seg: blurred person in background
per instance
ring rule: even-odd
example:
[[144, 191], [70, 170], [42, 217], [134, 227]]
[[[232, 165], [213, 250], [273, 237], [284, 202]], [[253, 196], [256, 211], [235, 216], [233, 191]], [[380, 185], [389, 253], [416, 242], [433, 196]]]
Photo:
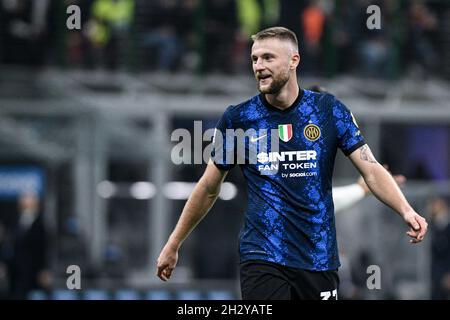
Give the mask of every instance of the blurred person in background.
[[237, 1], [238, 31], [234, 47], [234, 61], [235, 71], [240, 72], [246, 72], [251, 71], [250, 66], [248, 64], [248, 52], [252, 44], [250, 40], [251, 35], [256, 33], [260, 30], [277, 24], [279, 20], [280, 6], [279, 0], [248, 0], [246, 1]]
[[431, 220], [432, 240], [431, 250], [432, 262], [431, 273], [432, 277], [431, 281], [432, 285], [432, 299], [450, 299], [450, 212], [449, 207], [445, 199], [437, 197], [430, 200], [428, 206], [428, 211]]
[[205, 3], [205, 13], [206, 11], [204, 26], [205, 45], [203, 58], [204, 67], [206, 72], [230, 73], [233, 71], [233, 67], [231, 63], [223, 63], [228, 60], [229, 60], [232, 55], [235, 38], [238, 33], [238, 23], [236, 1], [234, 0], [210, 0]]
[[26, 299], [29, 292], [34, 289], [49, 289], [51, 282], [51, 276], [47, 266], [47, 245], [46, 233], [42, 216], [40, 200], [37, 194], [33, 192], [27, 192], [20, 195], [18, 202], [18, 217], [17, 222], [10, 234], [10, 236], [7, 240], [7, 262], [9, 281], [9, 298], [16, 300], [21, 300]]
[[[365, 197], [372, 194], [370, 189], [365, 181], [363, 177], [359, 177], [356, 183], [348, 185], [337, 187], [333, 187], [333, 199], [335, 212], [341, 211], [346, 209], [350, 207]], [[404, 185], [406, 178], [402, 175], [393, 175], [392, 177], [399, 186], [400, 187]], [[387, 169], [386, 165], [383, 166]]]
[[303, 71], [306, 72], [311, 72], [312, 74], [316, 74], [321, 71], [320, 66], [321, 68], [320, 60], [322, 52], [322, 46], [321, 44], [324, 33], [326, 18], [325, 12], [320, 5], [318, 0], [314, 0], [301, 12], [301, 20], [304, 37], [304, 51], [303, 55], [306, 62], [308, 62]]
[[50, 0], [0, 0], [0, 26], [1, 30], [0, 43], [0, 58], [4, 63], [11, 64], [20, 64], [32, 66], [39, 66], [44, 62], [47, 39], [47, 23]]
[[411, 67], [424, 76], [425, 76], [436, 68], [438, 60], [438, 56], [432, 42], [432, 35], [438, 31], [438, 21], [436, 16], [430, 11], [426, 5], [420, 1], [412, 1], [409, 10], [409, 32], [410, 46], [414, 65]]
[[[340, 281], [339, 285], [340, 289], [340, 297], [343, 299], [361, 299], [365, 296], [362, 293], [366, 286], [367, 274], [365, 268], [361, 269], [360, 266], [370, 266], [371, 254], [366, 250], [361, 251], [358, 259], [358, 263], [352, 264], [344, 248], [339, 247], [341, 266], [339, 269], [339, 275]], [[359, 177], [356, 183], [332, 188], [334, 208], [336, 214], [350, 208], [361, 200], [373, 194], [362, 176]], [[402, 175], [393, 175], [392, 177], [401, 188], [406, 183], [406, 177]], [[387, 165], [383, 166], [388, 169]]]
[[8, 279], [8, 275], [7, 256], [8, 256], [6, 242], [7, 235], [7, 231], [5, 225], [0, 221], [0, 301], [8, 298], [9, 283]]
[[141, 39], [141, 44], [144, 49], [149, 51], [151, 56], [155, 58], [149, 67], [158, 71], [169, 72], [177, 70], [187, 64], [189, 68], [189, 61], [182, 61], [188, 56], [192, 57], [192, 37], [195, 21], [195, 10], [197, 3], [193, 0], [186, 0], [179, 2], [172, 0], [154, 1], [149, 6], [149, 18], [145, 23], [144, 32]]
[[105, 67], [109, 70], [116, 70], [121, 60], [126, 54], [124, 50], [127, 38], [134, 16], [134, 11], [135, 5], [134, 0], [94, 0], [91, 7], [90, 21], [86, 25], [86, 31], [96, 54], [97, 65]]
[[367, 18], [366, 9], [368, 6], [376, 4], [380, 7], [381, 12], [387, 11], [387, 10], [381, 1], [376, 2], [367, 0], [357, 0], [358, 12], [357, 19], [359, 27], [355, 29], [359, 31], [359, 33], [355, 39], [358, 44], [356, 49], [358, 54], [360, 70], [363, 76], [374, 78], [387, 78], [388, 74], [390, 44], [388, 40], [388, 32], [384, 26], [386, 23], [384, 15], [381, 15], [381, 29], [368, 29], [366, 26]]
[[[297, 80], [296, 70], [300, 60], [296, 35], [286, 28], [276, 27], [261, 31], [252, 37], [253, 43], [251, 57], [254, 73], [260, 93], [243, 103], [227, 109], [216, 127], [216, 149], [221, 150], [221, 155], [212, 157], [203, 175], [188, 200], [175, 228], [161, 252], [157, 262], [157, 276], [165, 282], [170, 278], [178, 260], [178, 252], [183, 242], [212, 207], [219, 194], [221, 185], [227, 174], [235, 165], [236, 149], [217, 137], [229, 129], [241, 129], [245, 132], [248, 128], [269, 129], [278, 126], [281, 150], [314, 150], [315, 155], [311, 160], [317, 160], [317, 167], [310, 171], [311, 175], [291, 178], [284, 176], [289, 174], [288, 167], [271, 172], [264, 172], [264, 165], [248, 164], [249, 158], [240, 166], [248, 183], [248, 204], [244, 226], [240, 236], [241, 290], [243, 299], [337, 299], [339, 258], [337, 247], [331, 184], [334, 159], [338, 147], [346, 154], [361, 173], [374, 195], [398, 213], [410, 229], [407, 233], [411, 238], [410, 243], [422, 242], [427, 230], [427, 223], [409, 204], [392, 177], [385, 168], [377, 162], [363, 138], [351, 112], [333, 96], [300, 89]], [[308, 125], [317, 130], [306, 131]], [[259, 163], [270, 163], [262, 159]]]
[[[91, 21], [91, 11], [90, 9], [92, 0], [65, 0], [63, 4], [67, 7], [72, 5], [76, 5], [80, 8], [81, 18], [80, 16], [81, 30], [70, 30], [67, 34], [66, 43], [67, 55], [65, 57], [70, 65], [82, 68], [91, 69], [94, 67], [94, 54], [88, 32], [88, 22]], [[57, 30], [59, 26], [57, 13], [53, 13], [55, 22], [54, 20], [52, 27], [54, 28], [54, 37], [57, 38]], [[58, 3], [53, 2], [52, 12], [60, 12], [61, 10]]]

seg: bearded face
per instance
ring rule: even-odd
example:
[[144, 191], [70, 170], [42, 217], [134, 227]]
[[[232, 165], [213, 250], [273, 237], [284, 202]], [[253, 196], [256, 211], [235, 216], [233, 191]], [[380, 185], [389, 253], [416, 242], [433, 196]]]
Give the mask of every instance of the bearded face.
[[255, 77], [257, 81], [257, 86], [259, 91], [264, 94], [277, 94], [286, 84], [290, 78], [290, 62], [292, 49], [289, 44], [278, 39], [274, 39], [273, 38], [255, 41], [252, 47], [252, 52], [251, 56], [253, 64], [253, 69]]
[[258, 89], [261, 93], [266, 94], [277, 94], [284, 86], [288, 81], [290, 77], [289, 69], [284, 70], [281, 70], [277, 72], [271, 72], [269, 71], [254, 75], [256, 76]]

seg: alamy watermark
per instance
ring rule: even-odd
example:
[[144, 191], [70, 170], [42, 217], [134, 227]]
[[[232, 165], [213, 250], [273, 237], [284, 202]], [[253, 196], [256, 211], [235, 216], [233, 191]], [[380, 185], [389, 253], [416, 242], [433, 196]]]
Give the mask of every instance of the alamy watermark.
[[366, 13], [371, 15], [366, 19], [366, 25], [369, 30], [373, 30], [375, 29], [380, 30], [381, 28], [381, 10], [379, 6], [377, 5], [371, 5], [367, 7], [366, 12]]
[[[224, 132], [214, 128], [208, 129], [203, 132], [202, 121], [194, 121], [194, 131], [192, 136], [190, 131], [183, 128], [179, 128], [173, 131], [171, 135], [171, 141], [178, 143], [172, 148], [171, 155], [171, 159], [173, 163], [177, 165], [184, 164], [197, 164], [208, 163], [211, 158], [219, 163], [228, 164], [255, 164], [259, 162], [268, 162], [274, 159], [268, 159], [267, 154], [268, 150], [276, 153], [279, 149], [279, 137], [277, 129], [262, 129], [258, 130], [254, 129], [225, 129]], [[203, 146], [204, 142], [210, 142], [204, 149]]]
[[381, 288], [381, 268], [377, 265], [371, 265], [367, 267], [366, 272], [368, 274], [370, 274], [366, 282], [366, 285], [369, 290], [373, 290], [375, 289], [380, 290]]
[[71, 5], [67, 7], [66, 12], [66, 13], [70, 15], [67, 19], [66, 22], [66, 27], [70, 30], [80, 30], [81, 28], [81, 10], [79, 6], [75, 5]]
[[79, 266], [77, 265], [69, 265], [66, 270], [66, 273], [71, 275], [67, 277], [66, 283], [66, 287], [70, 290], [80, 290], [81, 288], [81, 270]]

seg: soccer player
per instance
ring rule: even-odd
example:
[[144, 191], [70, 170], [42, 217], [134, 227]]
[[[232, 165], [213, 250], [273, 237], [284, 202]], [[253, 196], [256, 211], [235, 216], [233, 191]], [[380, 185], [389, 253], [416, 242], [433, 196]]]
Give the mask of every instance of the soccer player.
[[[297, 38], [292, 31], [281, 27], [273, 27], [259, 32], [252, 37], [251, 61], [260, 94], [238, 105], [228, 107], [217, 125], [215, 141], [222, 141], [223, 152], [216, 152], [187, 202], [175, 228], [161, 252], [157, 262], [157, 276], [165, 282], [170, 278], [178, 260], [178, 251], [183, 242], [212, 206], [219, 195], [220, 187], [227, 174], [236, 164], [236, 150], [225, 138], [220, 140], [220, 135], [227, 135], [228, 129], [279, 129], [275, 138], [272, 134], [267, 139], [279, 139], [278, 151], [270, 149], [258, 154], [256, 163], [249, 162], [239, 165], [248, 184], [248, 201], [244, 225], [240, 235], [240, 276], [242, 299], [337, 299], [339, 261], [332, 196], [332, 176], [335, 157], [338, 147], [345, 153], [359, 171], [372, 192], [378, 199], [396, 211], [410, 228], [407, 233], [414, 244], [422, 241], [427, 231], [427, 222], [409, 204], [392, 177], [376, 160], [364, 139], [350, 110], [332, 95], [304, 90], [298, 86], [296, 71], [300, 61]], [[263, 137], [259, 136], [245, 140], [245, 148], [250, 149], [251, 143]]]

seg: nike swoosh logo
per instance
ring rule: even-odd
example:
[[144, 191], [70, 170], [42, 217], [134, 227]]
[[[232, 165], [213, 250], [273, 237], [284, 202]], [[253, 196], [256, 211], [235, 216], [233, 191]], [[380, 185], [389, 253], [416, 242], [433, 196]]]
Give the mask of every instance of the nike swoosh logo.
[[250, 142], [252, 142], [252, 143], [256, 142], [261, 139], [267, 136], [267, 134], [264, 135], [257, 138], [253, 137], [250, 137]]

